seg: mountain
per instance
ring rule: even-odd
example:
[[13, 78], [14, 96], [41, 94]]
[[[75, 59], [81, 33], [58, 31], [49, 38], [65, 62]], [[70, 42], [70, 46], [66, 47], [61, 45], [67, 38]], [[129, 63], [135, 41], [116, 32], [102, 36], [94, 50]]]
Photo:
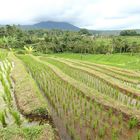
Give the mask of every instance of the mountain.
[[80, 28], [73, 25], [69, 23], [65, 22], [57, 22], [51, 21], [47, 21], [45, 22], [41, 22], [31, 25], [22, 25], [21, 27], [24, 29], [55, 29], [66, 30], [75, 31], [79, 31], [80, 29]]

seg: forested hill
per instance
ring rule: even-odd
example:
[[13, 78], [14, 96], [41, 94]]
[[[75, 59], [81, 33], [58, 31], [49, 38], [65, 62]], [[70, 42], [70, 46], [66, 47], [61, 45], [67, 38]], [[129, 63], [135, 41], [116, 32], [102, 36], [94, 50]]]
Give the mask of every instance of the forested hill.
[[79, 31], [80, 29], [80, 28], [73, 25], [69, 23], [65, 22], [57, 22], [51, 21], [47, 21], [45, 22], [41, 22], [31, 25], [23, 25], [22, 28], [27, 29], [55, 29], [66, 30], [75, 31]]

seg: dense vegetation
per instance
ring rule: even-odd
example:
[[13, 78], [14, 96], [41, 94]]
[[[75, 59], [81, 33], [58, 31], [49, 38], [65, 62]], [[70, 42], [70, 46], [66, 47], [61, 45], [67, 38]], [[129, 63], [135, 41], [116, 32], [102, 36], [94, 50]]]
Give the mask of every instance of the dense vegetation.
[[120, 33], [121, 36], [133, 36], [140, 35], [134, 30], [122, 30]]
[[0, 47], [4, 49], [0, 49], [0, 105], [0, 138], [5, 139], [37, 139], [44, 140], [46, 139], [59, 140], [60, 138], [55, 129], [55, 124], [58, 129], [60, 135], [63, 139], [84, 140], [100, 139], [109, 140], [122, 140], [126, 139], [130, 140], [134, 139], [139, 140], [140, 136], [139, 128], [140, 128], [140, 75], [140, 60], [139, 56], [140, 48], [140, 36], [134, 31], [122, 31], [119, 36], [99, 36], [91, 34], [88, 30], [82, 29], [78, 32], [55, 30], [22, 30], [18, 27], [9, 25], [0, 28]]
[[[107, 37], [93, 35], [86, 30], [82, 29], [78, 32], [67, 31], [55, 30], [21, 30], [19, 27], [7, 25], [6, 27], [1, 27], [0, 30], [0, 47], [3, 48], [13, 49], [17, 48], [21, 50], [22, 48], [23, 50], [25, 45], [27, 47], [32, 46], [34, 51], [40, 52], [43, 53], [58, 53], [67, 52], [80, 53], [101, 54], [124, 53], [128, 52], [133, 54], [140, 51], [140, 37], [138, 36], [132, 36], [134, 37], [126, 36], [116, 36], [110, 37], [112, 36], [105, 36]], [[19, 51], [20, 54], [23, 51]]]

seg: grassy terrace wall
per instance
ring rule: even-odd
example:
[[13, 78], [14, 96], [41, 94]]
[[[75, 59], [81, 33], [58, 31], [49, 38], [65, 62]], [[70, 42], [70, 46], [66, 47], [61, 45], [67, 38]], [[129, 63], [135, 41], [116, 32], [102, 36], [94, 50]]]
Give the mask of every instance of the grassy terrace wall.
[[26, 140], [44, 140], [48, 139], [55, 140], [59, 140], [59, 137], [56, 132], [52, 126], [53, 124], [52, 119], [49, 113], [47, 104], [45, 99], [41, 93], [36, 85], [35, 81], [32, 78], [27, 72], [24, 66], [21, 61], [12, 54], [10, 53], [8, 57], [9, 60], [13, 62], [14, 67], [11, 73], [11, 76], [13, 81], [14, 95], [16, 102], [17, 107], [23, 116], [28, 119], [32, 122], [31, 125], [28, 126], [28, 121], [27, 123], [27, 127], [26, 125], [19, 128], [14, 126], [8, 127], [4, 129], [0, 129], [0, 139], [9, 140], [9, 139], [14, 140], [16, 139], [21, 140], [19, 139]]
[[20, 60], [19, 60], [14, 56], [9, 56], [9, 57], [14, 63], [14, 67], [11, 73], [11, 76], [14, 82], [15, 94], [17, 99], [18, 105], [23, 112], [23, 113], [28, 114], [32, 113], [36, 110], [40, 108], [43, 108], [47, 110], [47, 104], [45, 100], [41, 94], [34, 81], [31, 77], [27, 72], [24, 66]]
[[25, 55], [20, 57], [23, 61], [34, 78], [38, 84], [38, 85], [44, 92], [46, 94], [58, 113], [58, 114], [63, 120], [70, 134], [73, 139], [80, 139], [82, 140], [95, 138], [96, 139], [116, 139], [123, 140], [127, 138], [131, 139], [139, 135], [139, 130], [136, 126], [138, 125], [138, 120], [140, 120], [140, 112], [137, 110], [128, 107], [115, 100], [110, 97], [103, 94], [98, 93], [94, 88], [89, 87], [85, 84], [77, 80], [65, 73], [59, 68], [53, 65], [47, 61], [45, 62], [36, 57]]

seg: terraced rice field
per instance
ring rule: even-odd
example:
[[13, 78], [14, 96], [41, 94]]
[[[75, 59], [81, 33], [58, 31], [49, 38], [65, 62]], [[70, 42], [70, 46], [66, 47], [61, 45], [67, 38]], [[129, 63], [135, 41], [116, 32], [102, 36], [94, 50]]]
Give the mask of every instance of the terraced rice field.
[[84, 61], [49, 56], [15, 55], [10, 52], [4, 51], [0, 53], [0, 139], [5, 140], [83, 140], [139, 140], [140, 138], [140, 72], [138, 71], [131, 70]]
[[136, 140], [140, 139], [140, 131], [139, 133], [140, 124], [140, 72], [124, 69], [83, 61], [63, 58], [53, 57], [40, 57], [29, 55], [21, 55], [17, 57], [19, 57], [23, 62], [27, 70], [36, 82], [39, 88], [44, 94], [47, 98], [53, 108], [51, 115], [54, 111], [57, 113], [57, 117], [63, 120], [63, 126], [66, 130], [71, 139], [78, 140], [101, 140], [99, 139], [108, 140], [126, 140], [124, 139], [132, 140]]
[[47, 104], [42, 95], [41, 95], [39, 90], [31, 76], [27, 73], [23, 65], [14, 55], [4, 51], [0, 53], [0, 140], [36, 140], [34, 139], [41, 140], [46, 140], [46, 136], [49, 139], [53, 140], [57, 139], [59, 140], [59, 137], [53, 125], [52, 124], [53, 122], [51, 116], [50, 116]]

